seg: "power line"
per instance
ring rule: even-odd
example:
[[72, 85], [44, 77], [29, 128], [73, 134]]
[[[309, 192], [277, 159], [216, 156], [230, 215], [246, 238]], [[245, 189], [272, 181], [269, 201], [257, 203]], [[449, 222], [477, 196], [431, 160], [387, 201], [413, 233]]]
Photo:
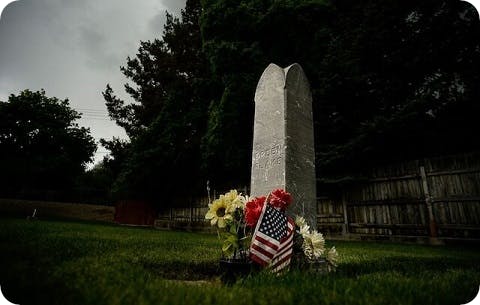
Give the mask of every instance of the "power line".
[[107, 119], [110, 118], [106, 116], [102, 116], [96, 115], [94, 116], [90, 115], [85, 115], [87, 116], [83, 116], [81, 117], [92, 118], [98, 118]]
[[84, 119], [93, 120], [109, 121], [113, 121], [112, 120], [105, 118], [100, 118], [88, 117], [84, 117]]
[[103, 113], [96, 113], [84, 112], [86, 113], [81, 112], [82, 115], [86, 115], [101, 116], [108, 116], [107, 114]]
[[108, 116], [108, 114], [100, 113], [81, 113], [81, 115], [86, 115], [101, 116]]
[[106, 110], [81, 110], [79, 111], [84, 112], [99, 113], [107, 113], [109, 112], [105, 109]]
[[97, 108], [88, 108], [78, 107], [74, 109], [77, 109], [75, 110], [90, 111], [104, 111], [108, 109], [101, 108], [103, 109]]

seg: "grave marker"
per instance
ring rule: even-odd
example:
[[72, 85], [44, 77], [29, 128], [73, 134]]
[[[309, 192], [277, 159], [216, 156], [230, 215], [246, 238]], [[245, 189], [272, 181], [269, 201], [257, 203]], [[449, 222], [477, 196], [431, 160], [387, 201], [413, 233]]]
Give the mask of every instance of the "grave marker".
[[274, 64], [270, 64], [263, 73], [258, 83], [255, 95], [255, 112], [251, 180], [251, 196], [258, 196], [265, 195], [277, 188], [282, 188], [292, 194], [294, 201], [293, 205], [289, 208], [289, 214], [303, 216], [313, 228], [316, 228], [316, 187], [312, 103], [312, 99], [308, 81], [300, 65], [294, 64], [284, 69]]

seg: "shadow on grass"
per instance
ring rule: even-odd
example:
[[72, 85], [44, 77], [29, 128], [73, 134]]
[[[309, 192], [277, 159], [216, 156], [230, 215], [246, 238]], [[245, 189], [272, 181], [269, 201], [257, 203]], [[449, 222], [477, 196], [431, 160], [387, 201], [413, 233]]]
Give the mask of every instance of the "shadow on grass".
[[[415, 276], [421, 273], [429, 272], [434, 273], [441, 273], [451, 269], [476, 271], [480, 272], [480, 265], [474, 261], [469, 261], [465, 259], [447, 258], [438, 257], [430, 258], [396, 256], [383, 258], [372, 260], [364, 260], [357, 262], [341, 263], [337, 269], [336, 276], [348, 278], [377, 273], [388, 272], [393, 272], [408, 276]], [[204, 262], [192, 262], [188, 263], [182, 262], [158, 262], [154, 263], [150, 262], [142, 262], [141, 265], [146, 271], [163, 278], [177, 280], [210, 280], [219, 276], [220, 271], [218, 263]]]
[[218, 263], [204, 262], [191, 262], [187, 263], [178, 261], [180, 262], [144, 262], [140, 263], [145, 270], [156, 276], [167, 279], [176, 280], [188, 280], [192, 281], [203, 280], [211, 280], [219, 276], [219, 267]]
[[466, 259], [446, 258], [439, 257], [431, 258], [414, 257], [394, 256], [387, 257], [373, 260], [364, 260], [357, 262], [344, 263], [340, 264], [337, 270], [337, 275], [348, 277], [354, 277], [362, 275], [385, 272], [396, 272], [408, 276], [412, 276], [424, 272], [434, 272], [432, 273], [444, 272], [449, 269], [458, 269], [465, 270], [480, 271], [480, 265], [474, 261], [467, 261]]

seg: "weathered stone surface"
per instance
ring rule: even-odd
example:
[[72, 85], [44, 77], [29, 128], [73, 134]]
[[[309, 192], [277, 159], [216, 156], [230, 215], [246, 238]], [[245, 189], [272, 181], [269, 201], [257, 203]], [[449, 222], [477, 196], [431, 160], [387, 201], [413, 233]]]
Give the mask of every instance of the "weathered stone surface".
[[284, 70], [274, 64], [270, 64], [264, 72], [257, 86], [255, 97], [255, 110], [254, 133], [252, 160], [251, 191], [251, 196], [258, 196], [269, 193], [273, 188], [285, 187], [285, 148], [286, 144], [285, 127], [285, 109], [284, 105], [285, 95], [284, 91], [285, 79]]
[[271, 63], [263, 73], [257, 86], [255, 97], [255, 113], [251, 184], [251, 196], [258, 196], [265, 195], [277, 188], [284, 188], [293, 195], [294, 203], [289, 209], [289, 215], [303, 215], [311, 226], [316, 227], [316, 194], [312, 107], [312, 99], [308, 81], [301, 67], [297, 63], [283, 69]]

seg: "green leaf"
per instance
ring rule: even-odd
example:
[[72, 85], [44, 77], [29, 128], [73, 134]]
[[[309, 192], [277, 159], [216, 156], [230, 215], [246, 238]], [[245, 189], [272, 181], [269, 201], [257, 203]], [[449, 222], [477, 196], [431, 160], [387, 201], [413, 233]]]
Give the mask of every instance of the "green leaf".
[[223, 235], [224, 239], [222, 247], [222, 250], [227, 257], [230, 256], [232, 256], [235, 250], [239, 248], [238, 238], [237, 238], [236, 234], [224, 233]]
[[237, 228], [235, 224], [233, 223], [230, 227], [229, 233], [230, 232], [232, 234], [236, 235], [237, 233]]

